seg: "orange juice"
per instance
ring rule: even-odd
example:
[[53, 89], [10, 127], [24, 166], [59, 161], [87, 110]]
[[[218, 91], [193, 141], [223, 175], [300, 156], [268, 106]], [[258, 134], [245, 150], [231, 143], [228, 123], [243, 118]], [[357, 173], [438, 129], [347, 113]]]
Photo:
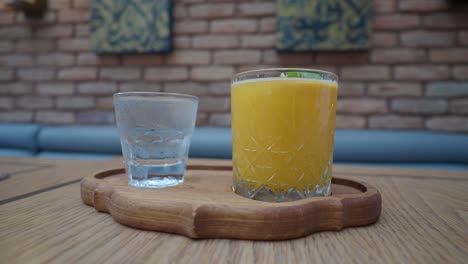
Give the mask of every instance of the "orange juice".
[[334, 138], [337, 92], [337, 82], [300, 78], [274, 77], [240, 81], [233, 83], [231, 90], [232, 131], [233, 135], [233, 189], [238, 193], [249, 198], [270, 201], [283, 201], [294, 200], [312, 196], [320, 196], [329, 195], [330, 191], [332, 162], [333, 158]]

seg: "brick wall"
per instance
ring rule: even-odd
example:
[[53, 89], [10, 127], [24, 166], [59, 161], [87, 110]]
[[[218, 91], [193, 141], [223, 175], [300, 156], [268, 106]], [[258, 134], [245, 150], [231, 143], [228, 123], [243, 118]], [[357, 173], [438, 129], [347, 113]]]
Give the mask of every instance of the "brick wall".
[[274, 50], [275, 12], [275, 1], [193, 0], [174, 0], [174, 52], [168, 55], [97, 56], [90, 52], [88, 34], [89, 0], [49, 0], [51, 9], [43, 21], [32, 23], [5, 8], [5, 0], [0, 0], [0, 122], [31, 122], [55, 124], [106, 124], [114, 122], [111, 94], [120, 91], [144, 90], [188, 93], [200, 96], [198, 125], [226, 126], [230, 125], [229, 104], [229, 79], [234, 73], [246, 70], [277, 66], [317, 68], [339, 73], [340, 81], [337, 126], [356, 128], [393, 128], [442, 130], [468, 132], [468, 5], [465, 1], [443, 0], [375, 0], [373, 48], [366, 52], [333, 53], [329, 52], [315, 52], [296, 54], [279, 54]]

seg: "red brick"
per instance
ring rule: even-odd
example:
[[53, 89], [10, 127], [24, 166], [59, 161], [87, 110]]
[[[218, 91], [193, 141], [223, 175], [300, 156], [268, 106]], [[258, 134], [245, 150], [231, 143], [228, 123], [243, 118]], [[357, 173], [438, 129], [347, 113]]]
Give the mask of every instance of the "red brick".
[[456, 99], [451, 101], [450, 104], [450, 111], [451, 113], [460, 114], [468, 114], [468, 98], [464, 98], [466, 99]]
[[396, 9], [396, 0], [375, 0], [374, 3], [374, 9], [376, 13], [387, 13], [394, 12]]
[[339, 128], [365, 128], [366, 126], [366, 121], [365, 117], [361, 116], [353, 115], [342, 115], [338, 114], [336, 117], [336, 127]]
[[82, 8], [86, 8], [90, 7], [90, 0], [73, 0], [73, 7]]
[[73, 95], [74, 91], [74, 84], [71, 82], [52, 82], [48, 83], [39, 83], [38, 84], [36, 89], [38, 94], [43, 95]]
[[137, 68], [121, 67], [114, 67], [110, 68], [101, 68], [100, 73], [100, 77], [102, 80], [121, 81], [135, 80], [139, 80], [141, 76], [141, 69]]
[[227, 81], [231, 79], [231, 78], [234, 74], [234, 68], [229, 66], [196, 66], [198, 67], [193, 67], [190, 76], [192, 80], [199, 81]]
[[33, 118], [33, 112], [29, 111], [25, 111], [21, 110], [20, 111], [16, 110], [14, 111], [4, 111], [0, 112], [0, 121], [5, 122], [31, 122]]
[[56, 107], [59, 109], [70, 109], [68, 110], [77, 109], [86, 109], [93, 108], [95, 105], [94, 98], [92, 97], [74, 96], [72, 97], [58, 97], [56, 100]]
[[78, 86], [78, 93], [82, 94], [93, 95], [110, 95], [116, 92], [117, 90], [117, 84], [112, 82], [83, 82], [85, 83], [80, 83]]
[[19, 52], [48, 52], [53, 51], [57, 48], [55, 48], [55, 44], [53, 40], [39, 40], [35, 39], [34, 41], [28, 40], [21, 40], [16, 42], [16, 51]]
[[115, 122], [114, 112], [112, 111], [85, 111], [83, 112], [79, 112], [77, 115], [77, 123], [82, 124], [114, 124]]
[[[18, 82], [4, 83], [0, 82], [0, 94], [22, 95], [32, 94], [33, 89], [32, 84], [33, 83], [26, 83]], [[1, 79], [1, 69], [0, 71], [0, 81]]]
[[199, 98], [199, 105], [198, 107], [199, 111], [215, 112], [216, 111], [228, 111], [230, 108], [230, 99], [227, 97], [217, 97], [206, 96]]
[[145, 72], [144, 76], [145, 80], [154, 81], [184, 81], [188, 79], [188, 71], [187, 67], [171, 67], [163, 66], [165, 67], [160, 67], [148, 68]]
[[75, 36], [78, 37], [88, 37], [90, 34], [89, 29], [89, 25], [87, 24], [77, 24], [79, 25], [75, 25]]
[[177, 19], [183, 19], [187, 17], [188, 16], [188, 12], [186, 6], [183, 4], [178, 4], [176, 2], [173, 8], [173, 17]]
[[198, 111], [196, 118], [196, 124], [197, 128], [199, 126], [204, 126], [208, 125], [208, 115], [207, 113], [199, 112]]
[[73, 80], [77, 81], [94, 80], [97, 78], [97, 69], [95, 68], [69, 68], [65, 69], [59, 70], [58, 77], [61, 80], [68, 80], [73, 81]]
[[356, 82], [339, 82], [338, 93], [339, 96], [360, 96], [364, 95], [365, 91], [365, 85], [364, 83]]
[[448, 106], [447, 101], [440, 99], [427, 99], [419, 98], [417, 99], [394, 99], [391, 103], [391, 107], [394, 112], [403, 113], [431, 114], [442, 114], [447, 112]]
[[121, 83], [119, 89], [120, 92], [143, 91], [147, 91], [158, 92], [162, 90], [160, 84], [152, 82], [130, 82], [126, 83]]
[[15, 13], [14, 13], [11, 11], [8, 12], [2, 11], [0, 13], [0, 25], [5, 25], [12, 24], [14, 23]]
[[231, 17], [234, 13], [235, 9], [235, 5], [231, 3], [222, 3], [218, 4], [195, 4], [190, 6], [189, 12], [190, 16], [196, 18], [210, 18]]
[[454, 66], [453, 71], [453, 75], [455, 79], [464, 80], [468, 80], [468, 66]]
[[105, 96], [107, 97], [100, 97], [96, 98], [96, 108], [101, 109], [108, 109], [106, 110], [114, 109], [113, 101], [113, 97], [109, 96]]
[[422, 96], [422, 86], [420, 83], [402, 82], [381, 82], [379, 83], [373, 83], [369, 84], [368, 90], [368, 94], [374, 96], [382, 97], [405, 96]]
[[114, 65], [118, 64], [119, 60], [118, 56], [112, 55], [101, 55], [99, 56], [94, 53], [90, 53], [86, 52], [87, 53], [79, 53], [78, 56], [78, 62], [77, 60], [78, 65], [90, 66], [105, 65]]
[[0, 111], [9, 110], [7, 109], [12, 109], [14, 105], [14, 97], [8, 96], [0, 96]]
[[214, 54], [214, 63], [219, 64], [242, 64], [255, 63], [259, 63], [261, 59], [261, 52], [257, 50], [234, 50], [232, 51], [216, 51]]
[[45, 38], [54, 38], [69, 37], [73, 34], [73, 29], [72, 25], [49, 25], [45, 26], [41, 26], [35, 30], [35, 35], [36, 37]]
[[359, 98], [357, 99], [342, 99], [338, 100], [337, 105], [337, 112], [342, 113], [350, 113], [365, 114], [380, 113], [384, 113], [388, 112], [386, 100], [382, 99]]
[[178, 2], [187, 3], [196, 3], [205, 2], [205, 0], [178, 0]]
[[179, 82], [175, 83], [166, 83], [164, 86], [164, 92], [177, 93], [195, 95], [203, 95], [207, 94], [207, 88], [206, 84], [203, 84], [191, 82]]
[[243, 19], [233, 18], [235, 19], [230, 19], [216, 20], [212, 21], [210, 25], [210, 30], [211, 32], [220, 33], [243, 33], [256, 32], [257, 30], [257, 23], [255, 19]]
[[71, 112], [57, 111], [40, 111], [36, 113], [35, 117], [35, 121], [40, 123], [49, 124], [71, 124], [75, 122], [75, 118], [73, 113]]
[[468, 132], [468, 117], [460, 117], [454, 116], [450, 117], [449, 116], [445, 117], [437, 117], [429, 118], [426, 122], [426, 126], [428, 129], [435, 130], [445, 131], [456, 132]]
[[126, 55], [122, 56], [122, 63], [125, 65], [133, 65], [138, 66], [136, 65], [147, 66], [158, 65], [163, 64], [164, 59], [162, 55], [152, 54], [138, 54], [134, 55]]
[[73, 54], [65, 53], [46, 53], [42, 54], [37, 55], [37, 65], [44, 66], [70, 66], [74, 64], [74, 58]]
[[385, 80], [390, 79], [390, 68], [387, 66], [380, 66], [364, 65], [362, 66], [345, 66], [341, 69], [339, 77], [346, 80]]
[[12, 80], [14, 78], [14, 74], [13, 70], [9, 69], [4, 69], [0, 68], [0, 81], [5, 81]]
[[248, 3], [243, 3], [239, 4], [238, 8], [239, 12], [239, 15], [244, 16], [271, 16], [276, 14], [276, 3], [274, 2], [246, 2]]
[[468, 97], [468, 82], [432, 82], [434, 83], [429, 83], [426, 88], [426, 96], [443, 97], [449, 98], [452, 97], [464, 97], [464, 96]]
[[56, 10], [59, 9], [65, 9], [71, 6], [71, 0], [48, 0], [49, 2], [49, 8]]
[[12, 41], [4, 40], [6, 41], [1, 40], [0, 43], [0, 53], [8, 53], [13, 51], [14, 49], [14, 42]]
[[382, 32], [374, 32], [372, 36], [372, 42], [374, 47], [393, 47], [397, 45], [398, 43], [398, 38], [396, 33]]
[[174, 22], [174, 33], [176, 34], [180, 34], [189, 33], [187, 34], [196, 33], [204, 33], [208, 31], [208, 25], [207, 21], [201, 20], [195, 20], [191, 21], [188, 20], [184, 21]]
[[21, 96], [23, 97], [19, 97], [17, 101], [17, 105], [21, 108], [30, 109], [48, 109], [53, 107], [53, 102], [52, 98], [48, 97], [30, 96]]
[[268, 17], [266, 18], [262, 18], [260, 21], [260, 32], [268, 33], [272, 33], [275, 32], [276, 28], [276, 19], [274, 18]]
[[22, 68], [24, 69], [19, 69], [17, 72], [17, 77], [22, 80], [35, 81], [45, 81], [52, 80], [54, 77], [54, 70], [50, 69], [34, 68]]
[[210, 51], [182, 50], [181, 51], [177, 51], [166, 56], [166, 63], [169, 64], [188, 65], [192, 65], [209, 64], [211, 59]]
[[424, 16], [423, 21], [423, 25], [427, 28], [446, 29], [450, 29], [467, 28], [468, 22], [468, 13], [459, 13], [451, 12], [449, 13], [433, 13], [429, 15]]
[[422, 129], [424, 126], [424, 121], [422, 117], [414, 116], [410, 116], [388, 115], [377, 115], [369, 117], [369, 127], [372, 128], [400, 129]]
[[458, 43], [461, 45], [468, 46], [468, 30], [463, 30], [465, 31], [460, 31], [458, 34]]
[[191, 46], [192, 38], [188, 36], [175, 36], [173, 40], [173, 44], [176, 49], [181, 48], [190, 48]]
[[264, 50], [263, 55], [263, 61], [264, 63], [284, 65], [288, 66], [291, 65], [297, 66], [295, 65], [313, 64], [315, 61], [315, 54], [313, 53], [280, 53], [275, 50]]
[[231, 125], [231, 114], [229, 113], [214, 113], [216, 114], [211, 114], [209, 120], [209, 125], [220, 127], [230, 127]]
[[239, 39], [237, 36], [233, 35], [198, 35], [193, 37], [193, 47], [196, 48], [234, 48], [239, 47]]
[[208, 93], [214, 95], [230, 95], [230, 86], [231, 88], [230, 82], [213, 82], [209, 84], [208, 85]]
[[398, 80], [444, 80], [449, 78], [450, 74], [449, 70], [447, 66], [422, 65], [417, 66], [395, 66], [395, 78]]
[[19, 54], [13, 54], [9, 55], [4, 55], [0, 56], [0, 65], [3, 66], [15, 67], [22, 66], [32, 66], [33, 64], [33, 59], [31, 55]]
[[60, 23], [75, 22], [73, 23], [80, 22], [88, 22], [90, 18], [90, 14], [88, 10], [89, 9], [63, 9], [58, 12], [59, 16], [58, 17], [58, 22]]
[[448, 9], [450, 6], [450, 1], [444, 0], [400, 0], [399, 6], [399, 10], [403, 11], [418, 12], [429, 12], [443, 10]]
[[416, 31], [405, 32], [400, 35], [401, 46], [416, 47], [449, 47], [454, 45], [456, 37], [455, 33], [451, 32], [435, 31], [423, 31], [420, 30]]
[[22, 39], [31, 37], [31, 28], [27, 25], [20, 25], [22, 26], [17, 25], [15, 26], [10, 26], [0, 27], [0, 36], [2, 36], [2, 40], [11, 39]]
[[392, 14], [390, 15], [376, 15], [374, 21], [374, 29], [381, 30], [404, 30], [416, 28], [420, 25], [420, 19], [418, 15], [406, 14]]
[[260, 35], [256, 34], [258, 35], [245, 35], [241, 37], [241, 46], [245, 48], [274, 48], [276, 39], [275, 35], [271, 34], [265, 35]]
[[368, 63], [369, 57], [368, 53], [366, 52], [350, 52], [346, 53], [326, 52], [321, 52], [316, 55], [318, 56], [317, 57], [316, 62], [320, 64], [364, 64]]
[[82, 39], [76, 38], [78, 39], [63, 39], [59, 40], [58, 45], [59, 49], [62, 51], [89, 51], [90, 49], [90, 40], [87, 38], [80, 38]]
[[468, 48], [451, 48], [449, 49], [434, 49], [430, 50], [430, 60], [433, 62], [437, 62], [458, 63], [468, 63]]
[[391, 64], [389, 63], [409, 63], [426, 62], [426, 53], [424, 49], [416, 49], [400, 48], [390, 49], [373, 49], [371, 55], [371, 62]]

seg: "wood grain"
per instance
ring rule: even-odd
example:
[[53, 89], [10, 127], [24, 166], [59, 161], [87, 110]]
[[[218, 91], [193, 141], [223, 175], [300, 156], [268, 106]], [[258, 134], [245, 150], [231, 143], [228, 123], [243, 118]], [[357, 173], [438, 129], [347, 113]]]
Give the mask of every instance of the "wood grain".
[[[337, 232], [321, 232], [299, 239], [271, 242], [219, 239], [193, 240], [182, 236], [134, 229], [117, 223], [107, 213], [96, 213], [94, 208], [84, 205], [80, 198], [80, 184], [73, 184], [0, 206], [0, 259], [2, 263], [222, 263], [419, 263], [466, 263], [468, 254], [468, 172], [425, 170], [399, 170], [384, 168], [352, 167], [334, 167], [335, 172], [352, 179], [367, 182], [380, 190], [383, 202], [382, 213], [377, 223], [371, 226], [347, 229]], [[62, 169], [54, 172], [65, 174], [71, 171]], [[26, 173], [34, 182], [34, 173]], [[348, 170], [351, 174], [345, 175]]]
[[334, 177], [332, 184], [333, 196], [311, 198], [285, 203], [269, 203], [248, 199], [233, 193], [231, 188], [232, 178], [231, 167], [222, 169], [210, 166], [189, 166], [183, 184], [171, 188], [155, 189], [136, 188], [128, 185], [128, 178], [124, 169], [107, 170], [84, 178], [81, 182], [81, 196], [84, 203], [95, 207], [98, 211], [110, 213], [117, 222], [136, 228], [180, 234], [192, 238], [228, 238], [258, 240], [282, 240], [305, 236], [318, 231], [339, 230], [347, 227], [368, 225], [377, 222], [381, 211], [381, 198], [379, 192], [369, 184]]

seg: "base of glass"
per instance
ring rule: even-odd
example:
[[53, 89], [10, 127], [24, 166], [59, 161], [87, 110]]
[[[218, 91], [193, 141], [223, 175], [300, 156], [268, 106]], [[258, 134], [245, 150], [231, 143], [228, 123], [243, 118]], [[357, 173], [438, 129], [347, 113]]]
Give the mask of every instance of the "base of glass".
[[322, 186], [318, 184], [313, 185], [309, 185], [305, 191], [301, 191], [295, 187], [291, 187], [282, 191], [274, 191], [266, 185], [262, 185], [259, 187], [254, 187], [248, 186], [241, 181], [234, 180], [232, 188], [234, 192], [238, 194], [247, 198], [261, 201], [270, 202], [287, 202], [299, 200], [311, 197], [318, 197], [329, 196], [331, 193], [331, 180]]

